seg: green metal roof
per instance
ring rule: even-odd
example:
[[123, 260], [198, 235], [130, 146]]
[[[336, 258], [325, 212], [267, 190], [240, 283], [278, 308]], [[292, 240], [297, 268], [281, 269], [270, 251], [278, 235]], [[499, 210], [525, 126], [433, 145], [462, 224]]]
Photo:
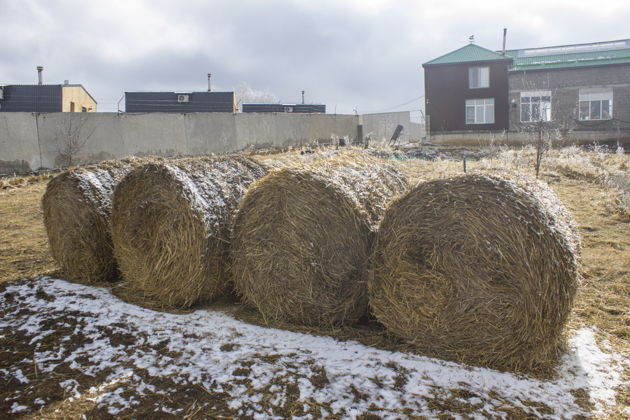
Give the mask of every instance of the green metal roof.
[[630, 40], [621, 40], [604, 42], [529, 49], [511, 50], [506, 51], [506, 56], [513, 58], [513, 64], [509, 71], [541, 70], [605, 65], [630, 63]]
[[446, 54], [423, 64], [423, 66], [429, 65], [442, 64], [483, 61], [490, 61], [505, 60], [510, 58], [474, 44], [470, 44]]

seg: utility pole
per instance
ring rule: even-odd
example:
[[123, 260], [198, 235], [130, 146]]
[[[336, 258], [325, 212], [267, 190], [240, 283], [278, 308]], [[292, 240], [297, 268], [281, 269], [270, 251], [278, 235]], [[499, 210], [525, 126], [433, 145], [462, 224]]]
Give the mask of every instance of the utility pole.
[[303, 90], [301, 91], [302, 99], [302, 104], [305, 104], [305, 90]]

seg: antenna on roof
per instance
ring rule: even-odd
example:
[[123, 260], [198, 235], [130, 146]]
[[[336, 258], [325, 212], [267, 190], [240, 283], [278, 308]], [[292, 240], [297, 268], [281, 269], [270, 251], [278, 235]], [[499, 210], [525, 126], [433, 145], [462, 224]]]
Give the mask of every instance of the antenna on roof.
[[474, 34], [470, 36], [469, 35], [469, 40], [470, 44], [474, 44]]

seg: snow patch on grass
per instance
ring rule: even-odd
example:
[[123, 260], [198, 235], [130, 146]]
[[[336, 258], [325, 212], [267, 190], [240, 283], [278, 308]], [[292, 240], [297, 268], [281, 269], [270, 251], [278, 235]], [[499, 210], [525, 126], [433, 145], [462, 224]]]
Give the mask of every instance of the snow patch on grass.
[[[20, 304], [13, 313], [0, 319], [0, 331], [19, 329], [34, 335], [35, 360], [41, 373], [52, 372], [61, 357], [86, 375], [95, 376], [105, 371], [109, 372], [104, 386], [116, 385], [94, 398], [97, 403], [108, 408], [109, 414], [116, 415], [135, 406], [142, 395], [160, 393], [152, 384], [146, 382], [136, 372], [145, 369], [152, 378], [168, 378], [177, 384], [202, 384], [208, 391], [229, 393], [229, 406], [239, 415], [255, 414], [265, 417], [275, 417], [264, 408], [270, 405], [281, 405], [290, 397], [300, 402], [326, 405], [322, 412], [343, 413], [348, 416], [369, 411], [385, 416], [407, 413], [432, 417], [439, 413], [429, 402], [436, 398], [453, 398], [469, 407], [471, 416], [505, 416], [505, 401], [533, 416], [551, 418], [565, 418], [588, 414], [576, 401], [571, 391], [581, 388], [587, 391], [598, 415], [615, 403], [615, 388], [622, 384], [623, 359], [605, 344], [598, 346], [593, 328], [583, 328], [571, 334], [568, 352], [563, 357], [556, 380], [544, 380], [439, 360], [411, 354], [381, 350], [353, 342], [257, 326], [238, 321], [227, 313], [202, 309], [188, 314], [159, 313], [122, 302], [106, 289], [80, 285], [46, 277], [35, 280], [54, 300], [37, 299], [35, 289], [25, 284], [10, 285], [6, 288]], [[81, 322], [62, 342], [66, 344], [79, 334], [87, 338], [65, 355], [61, 343], [54, 351], [38, 352], [38, 341], [53, 333], [41, 327], [53, 314], [74, 313]], [[78, 383], [72, 378], [58, 384], [72, 393], [76, 391]], [[3, 374], [24, 381], [23, 372], [16, 370]], [[133, 384], [135, 391], [131, 396], [117, 384]], [[31, 311], [26, 317], [19, 315], [20, 308], [28, 307]], [[13, 413], [28, 408], [14, 404]], [[162, 412], [174, 412], [173, 408], [164, 406]], [[552, 408], [551, 414], [540, 407]]]

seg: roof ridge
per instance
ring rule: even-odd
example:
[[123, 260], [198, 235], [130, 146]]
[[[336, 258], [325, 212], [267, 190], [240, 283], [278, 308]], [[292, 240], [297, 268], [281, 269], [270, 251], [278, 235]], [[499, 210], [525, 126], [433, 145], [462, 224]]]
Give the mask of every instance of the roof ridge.
[[[510, 58], [491, 50], [476, 44], [471, 43], [449, 52], [429, 61], [424, 63], [423, 65], [443, 64], [460, 62], [481, 61], [489, 61], [507, 59], [512, 59]], [[474, 49], [476, 52], [485, 54], [485, 57], [482, 55], [475, 56], [474, 53], [467, 56], [464, 51]], [[456, 57], [460, 54], [460, 58], [449, 59], [449, 57]]]

